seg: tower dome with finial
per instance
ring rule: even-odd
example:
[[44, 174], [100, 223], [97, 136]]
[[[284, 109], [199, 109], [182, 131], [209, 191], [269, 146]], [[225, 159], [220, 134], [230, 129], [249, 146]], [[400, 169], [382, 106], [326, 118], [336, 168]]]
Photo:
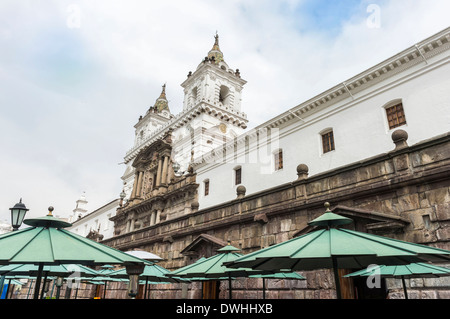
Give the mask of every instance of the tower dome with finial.
[[162, 91], [155, 103], [154, 108], [156, 111], [156, 112], [160, 113], [165, 110], [169, 112], [170, 113], [169, 107], [168, 105], [168, 101], [166, 97], [165, 88], [166, 88], [166, 84], [165, 83], [162, 87]]
[[213, 59], [216, 64], [220, 64], [219, 63], [224, 61], [223, 54], [220, 49], [219, 44], [219, 36], [216, 31], [216, 35], [214, 36], [215, 40], [214, 44], [212, 48], [208, 53], [208, 59], [212, 60]]

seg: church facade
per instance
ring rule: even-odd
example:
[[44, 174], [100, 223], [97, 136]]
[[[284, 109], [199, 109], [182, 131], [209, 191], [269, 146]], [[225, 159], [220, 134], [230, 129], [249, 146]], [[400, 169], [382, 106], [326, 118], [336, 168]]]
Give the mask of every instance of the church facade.
[[[220, 48], [218, 34], [207, 56], [181, 85], [184, 90], [183, 112], [175, 115], [171, 113], [164, 86], [160, 95], [135, 126], [135, 143], [125, 156], [126, 170], [122, 178], [124, 183], [123, 198], [116, 213], [111, 219], [114, 223], [114, 234], [102, 243], [122, 250], [141, 249], [157, 254], [164, 259], [160, 264], [172, 271], [203, 257], [214, 255], [217, 249], [229, 243], [246, 253], [284, 241], [309, 231], [308, 222], [324, 212], [323, 202], [330, 202], [333, 211], [355, 220], [350, 228], [450, 250], [450, 185], [449, 181], [450, 161], [449, 145], [450, 113], [450, 29], [446, 29], [340, 84], [252, 129], [247, 130], [247, 117], [241, 99], [246, 81], [241, 78], [240, 71], [229, 67]], [[308, 280], [295, 282], [278, 281], [270, 287], [269, 298], [334, 298], [334, 288], [328, 270], [302, 273]], [[154, 291], [154, 297], [165, 298], [198, 297], [205, 295], [226, 298], [226, 286], [216, 281], [184, 287], [176, 283]], [[415, 298], [450, 298], [449, 284], [422, 280], [416, 292]], [[235, 298], [259, 298], [261, 285], [259, 281], [241, 278], [234, 283]], [[341, 286], [348, 298], [371, 294], [356, 280], [347, 279]], [[388, 282], [377, 295], [393, 297], [398, 293], [394, 282]]]

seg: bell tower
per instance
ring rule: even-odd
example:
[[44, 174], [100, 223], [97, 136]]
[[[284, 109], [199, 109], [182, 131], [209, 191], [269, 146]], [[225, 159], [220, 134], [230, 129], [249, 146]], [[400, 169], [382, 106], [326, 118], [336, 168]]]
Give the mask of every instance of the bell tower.
[[[248, 124], [247, 116], [241, 109], [241, 97], [243, 86], [247, 83], [241, 77], [238, 69], [234, 70], [229, 67], [219, 46], [219, 36], [216, 32], [213, 46], [206, 56], [197, 67], [194, 72], [189, 72], [186, 79], [181, 85], [184, 90], [184, 97], [182, 117], [186, 118], [184, 126], [174, 131], [174, 144], [180, 153], [176, 161], [184, 166], [194, 157], [197, 159], [215, 148], [223, 145], [244, 132]], [[181, 154], [185, 155], [181, 158]]]
[[224, 56], [219, 46], [219, 37], [216, 33], [214, 43], [212, 48], [208, 54], [198, 66], [194, 73], [189, 72], [188, 77], [181, 85], [184, 89], [184, 99], [183, 110], [187, 110], [203, 103], [207, 104], [219, 109], [236, 113], [236, 115], [241, 116], [244, 121], [246, 121], [245, 113], [241, 113], [241, 92], [246, 81], [241, 78], [239, 70], [232, 70], [225, 61]]

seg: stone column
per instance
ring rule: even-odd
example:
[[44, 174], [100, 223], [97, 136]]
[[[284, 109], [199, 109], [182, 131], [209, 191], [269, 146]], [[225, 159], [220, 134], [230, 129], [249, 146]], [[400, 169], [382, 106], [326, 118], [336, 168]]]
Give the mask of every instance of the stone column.
[[156, 179], [156, 187], [158, 187], [160, 185], [161, 179], [162, 160], [161, 156], [158, 163], [158, 165]]
[[156, 212], [154, 210], [151, 214], [150, 219], [150, 226], [154, 225], [155, 223], [156, 216]]
[[152, 191], [153, 191], [154, 187], [155, 184], [156, 186], [156, 178], [157, 178], [155, 173], [151, 173], [152, 182], [150, 186]]
[[162, 170], [162, 184], [167, 184], [168, 165], [168, 156], [164, 156], [164, 160]]
[[132, 193], [131, 194], [130, 199], [134, 199], [136, 196], [137, 187], [138, 179], [138, 173], [136, 173], [135, 176], [133, 187]]
[[143, 175], [143, 171], [139, 171], [138, 175], [138, 179], [136, 195], [138, 197], [140, 197], [142, 193], [142, 185]]
[[172, 165], [169, 157], [168, 170], [168, 183], [172, 182], [173, 178], [174, 180], [175, 175], [173, 167], [173, 162]]
[[135, 231], [134, 230], [134, 225], [135, 221], [136, 220], [132, 219], [128, 222], [130, 222], [129, 232]]

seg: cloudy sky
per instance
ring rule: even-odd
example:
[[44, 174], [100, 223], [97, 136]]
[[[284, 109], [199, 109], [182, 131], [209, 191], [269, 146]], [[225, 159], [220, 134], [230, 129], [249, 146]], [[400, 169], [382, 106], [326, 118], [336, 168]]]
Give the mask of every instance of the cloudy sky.
[[68, 217], [80, 195], [85, 191], [89, 210], [94, 210], [117, 197], [122, 188], [121, 177], [125, 168], [121, 161], [134, 142], [134, 124], [156, 100], [164, 82], [172, 114], [182, 111], [183, 94], [181, 85], [189, 71], [193, 71], [212, 47], [216, 30], [220, 37], [220, 47], [229, 66], [240, 70], [242, 78], [248, 81], [243, 92], [242, 106], [249, 119], [249, 129], [355, 75], [412, 45], [448, 27], [449, 0], [444, 0], [210, 0], [119, 1], [105, 0], [54, 0], [1, 0], [0, 5], [0, 222], [10, 222], [9, 210], [21, 197], [29, 209], [28, 218], [46, 215], [48, 206], [53, 205], [57, 216]]

